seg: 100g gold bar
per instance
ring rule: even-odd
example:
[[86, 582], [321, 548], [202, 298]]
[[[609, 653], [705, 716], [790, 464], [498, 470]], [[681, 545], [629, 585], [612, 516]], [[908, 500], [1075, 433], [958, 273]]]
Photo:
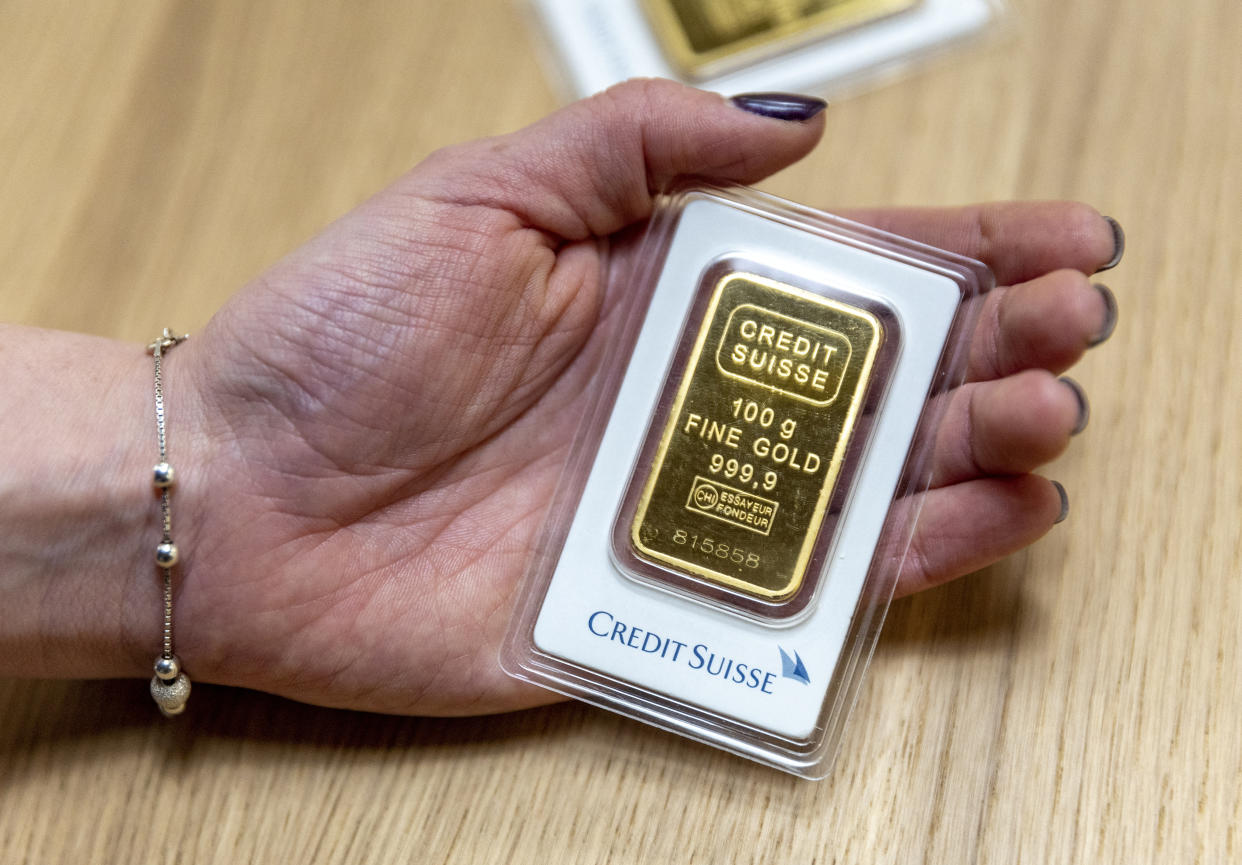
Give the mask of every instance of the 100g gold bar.
[[754, 273], [732, 272], [716, 282], [685, 365], [669, 375], [679, 382], [652, 466], [646, 476], [632, 481], [643, 485], [629, 533], [633, 555], [661, 567], [772, 602], [791, 598], [802, 584], [884, 334], [882, 323], [871, 312]]

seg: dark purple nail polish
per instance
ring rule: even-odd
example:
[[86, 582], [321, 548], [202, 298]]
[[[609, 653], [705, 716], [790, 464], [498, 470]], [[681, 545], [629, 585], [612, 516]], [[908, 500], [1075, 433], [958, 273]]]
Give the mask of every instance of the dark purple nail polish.
[[825, 109], [828, 103], [823, 99], [797, 94], [774, 92], [764, 92], [734, 95], [730, 100], [735, 106], [754, 114], [770, 118], [788, 121], [803, 122], [812, 118]]
[[1097, 272], [1106, 271], [1118, 265], [1122, 259], [1125, 249], [1125, 234], [1120, 224], [1114, 218], [1105, 215], [1104, 218], [1109, 224], [1112, 229], [1114, 240], [1114, 252], [1112, 257], [1109, 261], [1099, 268]]
[[1089, 348], [1095, 347], [1108, 339], [1112, 334], [1117, 324], [1118, 314], [1117, 302], [1113, 293], [1105, 284], [1096, 283], [1092, 285], [1102, 296], [1105, 306], [1105, 316], [1104, 321], [1099, 331], [1088, 343]]
[[1054, 520], [1054, 524], [1058, 524], [1062, 522], [1067, 518], [1069, 511], [1069, 500], [1067, 492], [1062, 484], [1054, 480], [1051, 482], [1059, 494], [1061, 505], [1060, 511], [1058, 517]]
[[1072, 391], [1078, 403], [1078, 416], [1074, 427], [1071, 431], [1071, 435], [1077, 435], [1085, 429], [1088, 423], [1090, 415], [1089, 404], [1085, 392], [1079, 383], [1066, 375], [1058, 379]]

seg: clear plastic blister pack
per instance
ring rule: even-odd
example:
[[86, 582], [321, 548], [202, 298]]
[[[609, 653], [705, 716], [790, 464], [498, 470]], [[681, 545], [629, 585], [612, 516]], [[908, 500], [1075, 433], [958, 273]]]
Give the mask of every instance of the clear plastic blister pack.
[[1003, 32], [1006, 9], [1002, 0], [811, 0], [795, 4], [778, 0], [526, 0], [536, 18], [545, 56], [558, 62], [549, 66], [549, 76], [567, 98], [582, 97], [632, 77], [665, 77], [728, 94], [756, 91], [820, 92], [836, 96], [891, 79], [932, 56], [989, 33]]
[[747, 189], [687, 184], [663, 196], [626, 275], [613, 274], [619, 313], [502, 650], [501, 665], [519, 678], [812, 779], [828, 773], [897, 580], [930, 474], [929, 450], [945, 400], [936, 398], [963, 380], [967, 341], [981, 295], [992, 287], [992, 275], [981, 263]]

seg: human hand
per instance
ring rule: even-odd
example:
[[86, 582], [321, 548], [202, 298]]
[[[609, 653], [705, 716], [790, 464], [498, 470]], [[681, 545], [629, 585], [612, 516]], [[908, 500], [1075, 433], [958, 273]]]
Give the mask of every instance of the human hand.
[[[507, 710], [556, 698], [505, 676], [495, 660], [514, 597], [575, 430], [622, 285], [604, 284], [601, 251], [649, 215], [655, 192], [677, 175], [751, 184], [808, 153], [823, 132], [822, 115], [802, 121], [759, 117], [710, 94], [656, 81], [624, 84], [514, 134], [442, 150], [301, 248], [232, 299], [200, 334], [169, 356], [167, 376], [180, 376], [186, 446], [178, 498], [183, 556], [177, 614], [179, 650], [195, 679], [252, 687], [319, 704], [398, 713], [461, 714]], [[988, 296], [971, 346], [970, 382], [952, 394], [933, 460], [933, 482], [898, 591], [911, 592], [977, 569], [1037, 539], [1062, 514], [1062, 497], [1050, 482], [1028, 473], [1063, 451], [1086, 405], [1056, 376], [1111, 326], [1112, 306], [1085, 278], [1115, 256], [1111, 224], [1085, 205], [1011, 204], [954, 210], [865, 212], [845, 215], [984, 260], [1004, 286]], [[134, 659], [145, 670], [156, 641], [149, 617], [133, 617]]]

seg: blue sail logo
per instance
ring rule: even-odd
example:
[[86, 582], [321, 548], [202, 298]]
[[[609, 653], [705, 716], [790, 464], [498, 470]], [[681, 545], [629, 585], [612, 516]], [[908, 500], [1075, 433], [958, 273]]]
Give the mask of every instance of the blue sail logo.
[[809, 674], [804, 663], [799, 654], [795, 651], [792, 658], [784, 649], [778, 646], [782, 667], [782, 677], [797, 680], [804, 684], [810, 684]]

